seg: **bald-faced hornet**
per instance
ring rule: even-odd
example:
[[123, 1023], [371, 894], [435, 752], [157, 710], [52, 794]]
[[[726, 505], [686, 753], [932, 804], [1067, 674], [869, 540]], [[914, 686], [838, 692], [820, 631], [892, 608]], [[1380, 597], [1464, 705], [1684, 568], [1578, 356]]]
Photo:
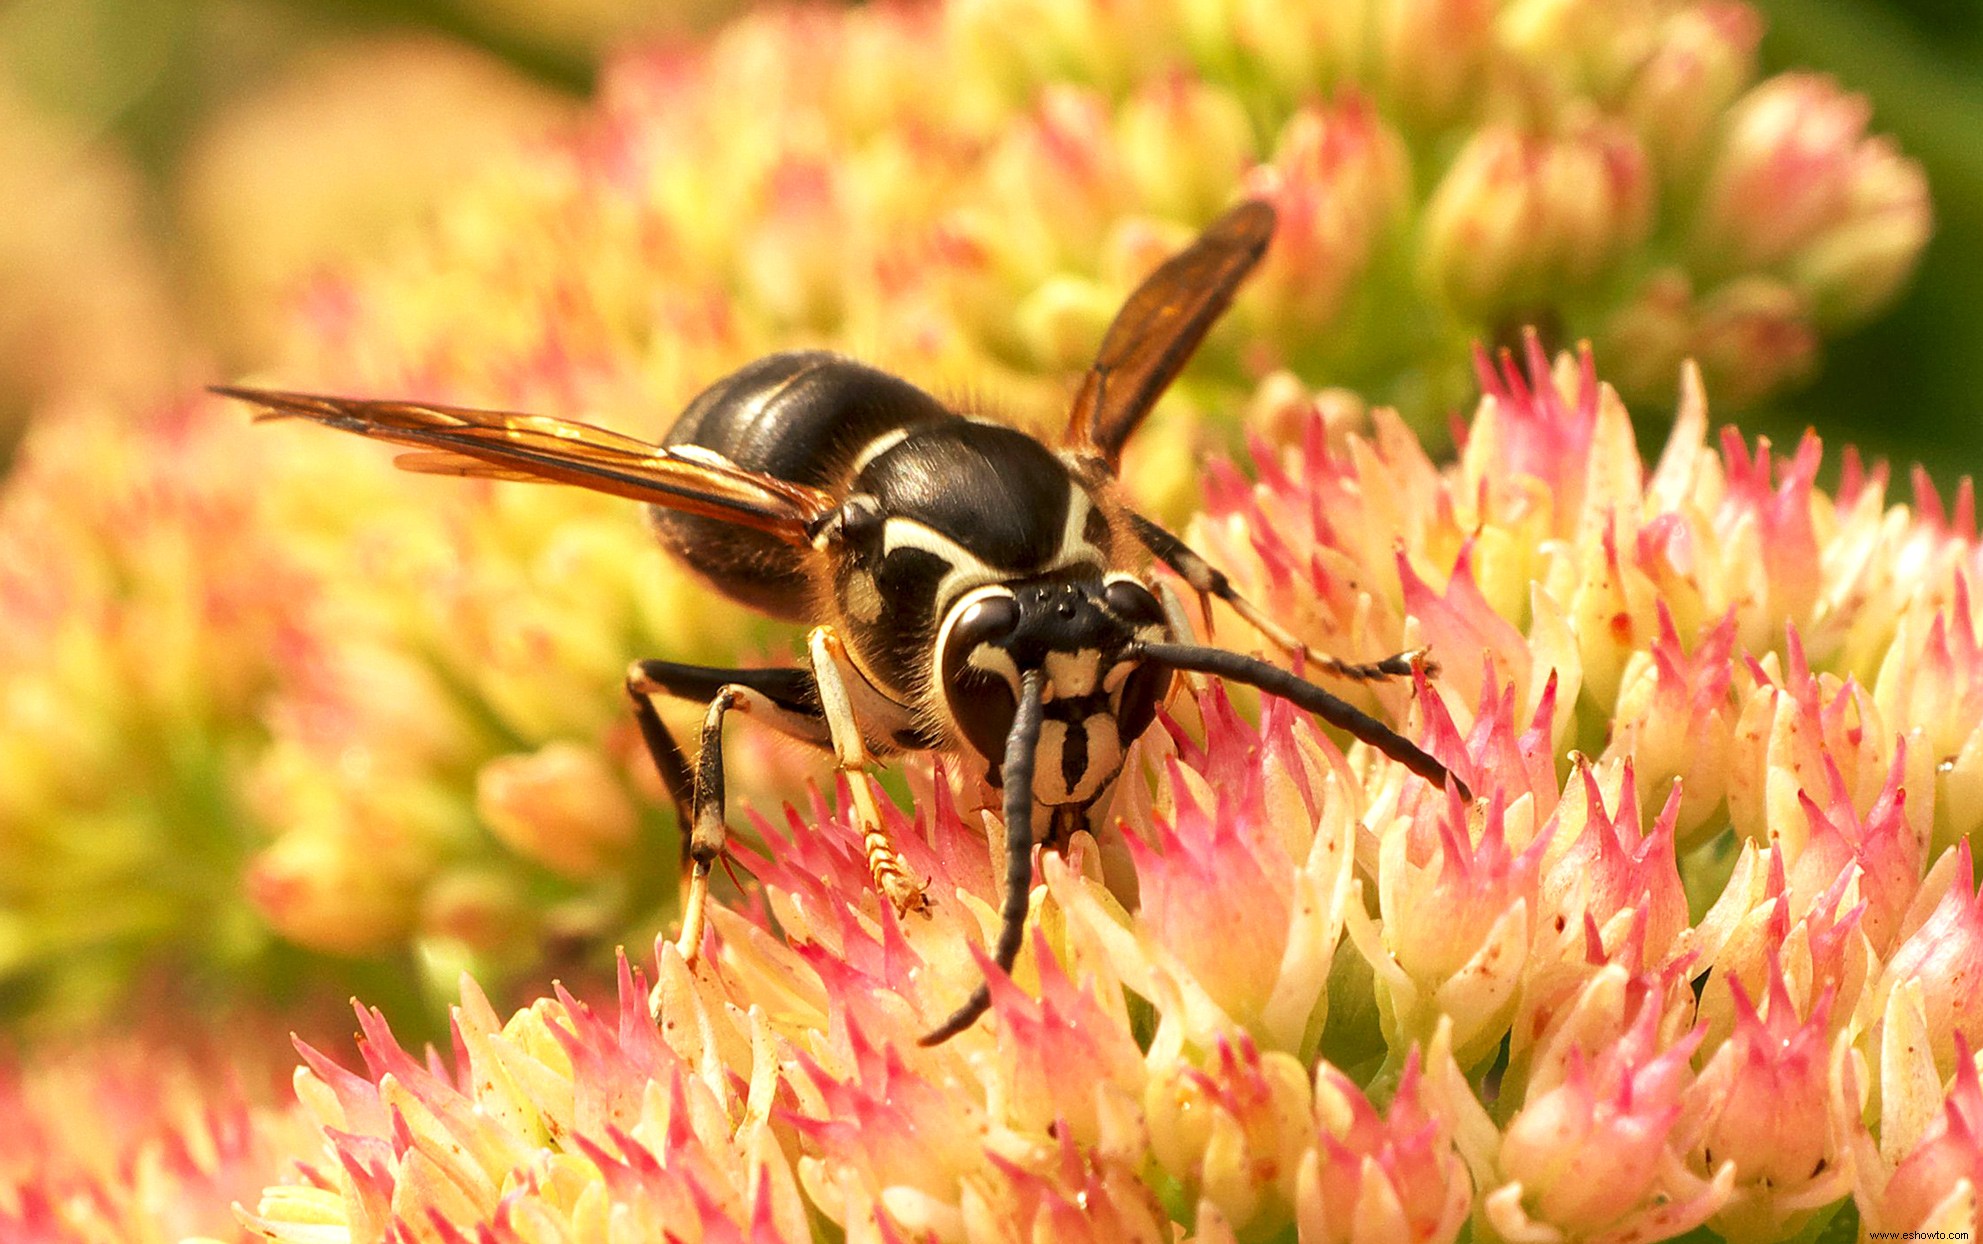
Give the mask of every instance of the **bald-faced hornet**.
[[[831, 353], [775, 353], [719, 381], [693, 400], [660, 445], [551, 417], [229, 387], [215, 391], [265, 407], [266, 417], [297, 416], [416, 449], [397, 462], [411, 471], [572, 484], [645, 502], [660, 542], [723, 594], [774, 617], [814, 623], [801, 667], [729, 670], [642, 659], [625, 683], [647, 747], [688, 829], [681, 951], [692, 959], [701, 948], [709, 872], [726, 845], [722, 727], [736, 711], [834, 753], [853, 793], [873, 880], [900, 912], [926, 900], [884, 832], [868, 774], [877, 756], [944, 748], [978, 758], [1002, 793], [1007, 832], [1006, 886], [994, 963], [1009, 971], [1022, 944], [1034, 843], [1064, 844], [1120, 774], [1128, 745], [1150, 727], [1177, 671], [1214, 675], [1283, 697], [1349, 732], [1431, 782], [1465, 788], [1435, 759], [1379, 721], [1272, 662], [1194, 643], [1180, 609], [1140, 577], [1153, 555], [1201, 597], [1221, 599], [1278, 648], [1334, 675], [1367, 680], [1411, 674], [1417, 653], [1354, 665], [1307, 647], [1236, 593], [1226, 579], [1175, 536], [1128, 507], [1116, 478], [1123, 448], [1266, 250], [1276, 223], [1271, 206], [1250, 200], [1234, 207], [1138, 286], [1107, 331], [1057, 450], [1012, 427], [955, 412], [904, 380]], [[693, 768], [655, 710], [655, 694], [707, 705]], [[986, 985], [922, 1040], [933, 1045], [969, 1027], [989, 1006]]]

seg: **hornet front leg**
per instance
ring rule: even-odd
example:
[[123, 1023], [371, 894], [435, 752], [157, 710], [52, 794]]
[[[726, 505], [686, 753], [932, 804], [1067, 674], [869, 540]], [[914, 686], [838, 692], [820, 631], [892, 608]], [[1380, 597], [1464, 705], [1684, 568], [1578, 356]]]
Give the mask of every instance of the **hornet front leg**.
[[[710, 870], [726, 848], [727, 836], [723, 725], [730, 712], [744, 713], [795, 739], [823, 747], [831, 745], [830, 734], [813, 678], [801, 668], [729, 669], [646, 660], [630, 666], [626, 687], [648, 751], [677, 808], [683, 833], [683, 928], [676, 945], [686, 960], [695, 963], [703, 943]], [[651, 702], [655, 694], [707, 704], [693, 771]]]
[[808, 650], [825, 722], [841, 773], [847, 778], [859, 823], [866, 860], [874, 884], [900, 915], [929, 908], [923, 888], [895, 847], [882, 822], [871, 772], [875, 762], [861, 729], [859, 715], [850, 688], [876, 695], [847, 655], [843, 641], [831, 626], [816, 626], [808, 635]]

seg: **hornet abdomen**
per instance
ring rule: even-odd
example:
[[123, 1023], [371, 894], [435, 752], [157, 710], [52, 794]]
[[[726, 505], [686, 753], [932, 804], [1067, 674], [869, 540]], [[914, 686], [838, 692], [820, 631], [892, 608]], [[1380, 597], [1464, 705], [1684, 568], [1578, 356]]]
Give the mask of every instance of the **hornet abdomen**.
[[[931, 396], [903, 379], [824, 351], [788, 351], [765, 357], [714, 383], [690, 403], [663, 441], [670, 448], [699, 447], [745, 469], [838, 493], [865, 450], [887, 434], [960, 418]], [[806, 571], [807, 552], [770, 536], [716, 519], [650, 506], [649, 520], [663, 546], [727, 596], [754, 609], [787, 620], [806, 620], [815, 604]]]

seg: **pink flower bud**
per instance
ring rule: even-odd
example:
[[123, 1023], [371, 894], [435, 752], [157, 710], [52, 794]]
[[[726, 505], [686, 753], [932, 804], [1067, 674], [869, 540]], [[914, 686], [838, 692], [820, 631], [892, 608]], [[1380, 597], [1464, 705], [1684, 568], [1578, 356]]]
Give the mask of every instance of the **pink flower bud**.
[[1696, 303], [1688, 353], [1697, 360], [1718, 400], [1739, 405], [1807, 377], [1816, 366], [1819, 338], [1811, 319], [1809, 304], [1796, 290], [1776, 278], [1753, 275], [1736, 277], [1712, 289]]
[[818, 1166], [811, 1191], [832, 1200], [855, 1191], [873, 1197], [899, 1184], [922, 1195], [917, 1202], [933, 1209], [955, 1202], [960, 1178], [977, 1167], [983, 1156], [978, 1134], [985, 1123], [981, 1109], [966, 1108], [962, 1114], [945, 1085], [910, 1066], [911, 1048], [892, 1044], [880, 1048], [856, 1025], [847, 1030], [845, 1051], [835, 1051], [829, 1065], [816, 1065], [808, 1070], [816, 1096], [803, 1117], [793, 1120], [801, 1135], [833, 1156]]
[[1307, 1073], [1298, 1060], [1282, 1052], [1262, 1052], [1243, 1036], [1232, 1042], [1220, 1041], [1205, 1070], [1176, 1064], [1168, 1075], [1152, 1078], [1145, 1102], [1153, 1152], [1166, 1171], [1189, 1184], [1200, 1199], [1211, 1201], [1235, 1228], [1269, 1232], [1292, 1217], [1298, 1173], [1314, 1129], [1313, 1099]]
[[1126, 842], [1136, 873], [1141, 931], [1133, 941], [1120, 940], [1093, 892], [1057, 889], [1076, 921], [1109, 937], [1127, 962], [1125, 984], [1149, 995], [1180, 996], [1182, 1034], [1196, 1042], [1214, 1040], [1236, 1024], [1269, 1048], [1305, 1052], [1326, 997], [1332, 959], [1350, 897], [1353, 828], [1346, 814], [1347, 772], [1339, 753], [1283, 702], [1269, 704], [1258, 732], [1238, 718], [1221, 689], [1200, 700], [1205, 717], [1205, 748], [1183, 742], [1157, 795], [1173, 809], [1156, 815], [1151, 844], [1132, 834]]
[[1826, 324], [1852, 323], [1887, 302], [1912, 269], [1929, 232], [1930, 217], [1925, 180], [1918, 165], [1898, 154], [1887, 140], [1864, 136], [1871, 106], [1860, 96], [1843, 93], [1832, 80], [1812, 74], [1781, 74], [1758, 86], [1734, 106], [1694, 224], [1694, 250], [1712, 274], [1767, 270], [1785, 275]]
[[1401, 549], [1396, 555], [1406, 612], [1418, 621], [1424, 640], [1434, 651], [1470, 654], [1470, 660], [1449, 663], [1441, 670], [1441, 687], [1462, 702], [1485, 702], [1489, 689], [1513, 684], [1517, 698], [1524, 699], [1541, 687], [1535, 682], [1534, 655], [1520, 631], [1492, 606], [1475, 575], [1471, 547], [1463, 547], [1442, 592], [1423, 580]]
[[1143, 1095], [1147, 1072], [1123, 1019], [1091, 991], [1077, 986], [1042, 942], [1036, 942], [1034, 957], [1042, 995], [1034, 1000], [1004, 973], [988, 972], [997, 1022], [1005, 1028], [997, 1049], [1012, 1071], [1006, 1109], [1014, 1123], [1044, 1132], [1056, 1131], [1065, 1142], [1086, 1146], [1107, 1145], [1119, 1139], [1111, 1134], [1110, 1112], [1130, 1112]]
[[1555, 135], [1528, 133], [1501, 125], [1478, 131], [1448, 169], [1427, 205], [1421, 247], [1423, 277], [1464, 314], [1490, 321], [1543, 304], [1566, 289], [1584, 288], [1608, 272], [1619, 257], [1640, 243], [1650, 225], [1654, 186], [1636, 137], [1617, 125], [1591, 119]]
[[1554, 938], [1544, 937], [1544, 950], [1555, 958], [1536, 957], [1529, 965], [1520, 1009], [1510, 1032], [1509, 1063], [1503, 1081], [1504, 1091], [1526, 1100], [1563, 1080], [1573, 1055], [1588, 1061], [1616, 1047], [1652, 1049], [1669, 1047], [1691, 1038], [1694, 999], [1681, 961], [1650, 970], [1645, 961], [1644, 914], [1636, 910], [1622, 933], [1614, 930], [1609, 948], [1594, 920], [1587, 917], [1580, 931], [1573, 927]]
[[1782, 262], [1838, 217], [1845, 204], [1851, 179], [1853, 149], [1861, 140], [1872, 109], [1865, 97], [1842, 92], [1832, 80], [1813, 74], [1780, 74], [1760, 84], [1734, 106], [1695, 223], [1695, 247], [1705, 261], [1718, 263], [1721, 271], [1755, 270]]
[[1463, 488], [1482, 487], [1493, 512], [1510, 520], [1534, 503], [1525, 493], [1527, 479], [1547, 484], [1547, 530], [1559, 536], [1585, 535], [1613, 519], [1607, 512], [1636, 503], [1643, 477], [1628, 414], [1614, 392], [1598, 381], [1595, 358], [1587, 347], [1551, 360], [1536, 330], [1524, 329], [1520, 354], [1505, 348], [1492, 358], [1481, 347], [1474, 350], [1474, 370], [1482, 401], [1467, 435], [1462, 464]]
[[293, 745], [271, 751], [255, 775], [253, 792], [257, 811], [268, 823], [283, 826], [285, 831], [249, 863], [245, 884], [249, 899], [271, 925], [298, 943], [341, 954], [371, 954], [407, 936], [413, 929], [420, 891], [438, 861], [440, 844], [461, 830], [465, 810], [444, 793], [364, 760], [342, 770], [326, 767], [321, 757]]
[[1630, 756], [1640, 799], [1677, 779], [1681, 798], [1674, 826], [1680, 852], [1699, 844], [1700, 835], [1720, 832], [1722, 825], [1714, 816], [1724, 801], [1727, 759], [1736, 717], [1730, 694], [1732, 652], [1735, 630], [1733, 610], [1695, 639], [1693, 653], [1685, 653], [1666, 601], [1656, 603], [1659, 631], [1650, 648], [1627, 657], [1605, 756]]
[[1708, 1219], [1728, 1198], [1732, 1171], [1705, 1182], [1686, 1171], [1678, 1156], [1691, 1144], [1683, 1123], [1682, 1098], [1693, 1077], [1686, 1066], [1699, 1034], [1658, 1053], [1654, 1047], [1653, 1008], [1644, 1006], [1625, 1038], [1590, 1057], [1573, 1048], [1560, 1081], [1536, 1081], [1504, 1134], [1498, 1166], [1507, 1183], [1485, 1198], [1487, 1216], [1504, 1235], [1528, 1234], [1540, 1225], [1569, 1237], [1602, 1235], [1623, 1238], [1679, 1234]]
[[[1883, 834], [1912, 836], [1924, 844], [1932, 813], [1920, 798], [1900, 799], [1897, 793], [1904, 783], [1893, 779], [1897, 744], [1868, 695], [1852, 680], [1810, 671], [1797, 630], [1789, 631], [1783, 663], [1772, 653], [1762, 662], [1751, 662], [1746, 676], [1757, 684], [1744, 694], [1728, 774], [1728, 805], [1736, 831], [1782, 847], [1787, 861], [1795, 862], [1808, 845], [1813, 828], [1824, 828], [1806, 817], [1800, 802], [1804, 790], [1842, 789], [1853, 807], [1871, 807], [1881, 791], [1893, 786], [1890, 812], [1901, 819], [1885, 824]], [[1905, 752], [1904, 784], [1910, 793], [1933, 791], [1920, 748]], [[1823, 869], [1811, 875], [1813, 892], [1830, 882]], [[1831, 783], [1828, 766], [1836, 767], [1841, 783]]]
[[1292, 331], [1327, 338], [1328, 330], [1351, 309], [1348, 299], [1366, 282], [1372, 263], [1393, 244], [1393, 237], [1408, 209], [1411, 193], [1410, 159], [1401, 138], [1389, 127], [1367, 95], [1349, 91], [1325, 110], [1312, 107], [1295, 114], [1281, 131], [1270, 166], [1257, 170], [1249, 180], [1250, 189], [1274, 202], [1280, 217], [1273, 246], [1245, 297], [1263, 307], [1269, 322], [1285, 323]]
[[630, 846], [637, 828], [637, 814], [625, 790], [598, 752], [568, 741], [552, 742], [534, 753], [503, 756], [485, 763], [477, 777], [476, 811], [499, 839], [516, 852], [565, 876], [585, 880], [618, 865], [618, 856]]
[[1378, 910], [1383, 922], [1380, 936], [1354, 904], [1347, 911], [1351, 938], [1377, 971], [1387, 1017], [1387, 1040], [1397, 1050], [1413, 1039], [1429, 1038], [1442, 1014], [1453, 1018], [1455, 1056], [1464, 1066], [1497, 1043], [1513, 1010], [1536, 916], [1536, 876], [1547, 837], [1540, 836], [1520, 854], [1507, 845], [1501, 793], [1490, 794], [1478, 841], [1472, 838], [1469, 812], [1455, 797], [1421, 802], [1410, 826], [1392, 830], [1380, 843]]
[[1496, 5], [1487, 0], [1398, 0], [1378, 7], [1379, 77], [1389, 98], [1416, 128], [1432, 130], [1459, 117], [1487, 71], [1492, 48]]
[[[963, 1218], [968, 1239], [1066, 1240], [1071, 1244], [1166, 1244], [1170, 1233], [1166, 1214], [1149, 1186], [1139, 1178], [1139, 1164], [1083, 1150], [1064, 1135], [1045, 1169], [994, 1155], [980, 1187], [965, 1195]], [[1216, 1205], [1200, 1200], [1197, 1221], [1203, 1239], [1215, 1239]], [[910, 1229], [923, 1224], [904, 1222]]]
[[1760, 1016], [1739, 982], [1730, 982], [1735, 1011], [1734, 1033], [1714, 1051], [1688, 1095], [1687, 1110], [1705, 1130], [1695, 1149], [1696, 1169], [1710, 1174], [1729, 1161], [1736, 1167], [1734, 1197], [1711, 1222], [1727, 1239], [1742, 1241], [1774, 1241], [1794, 1232], [1817, 1209], [1836, 1200], [1851, 1187], [1852, 1166], [1833, 1139], [1830, 1123], [1831, 994], [1818, 998], [1808, 1019], [1801, 1022], [1780, 969], [1772, 962], [1766, 1013]]
[[1935, 758], [1935, 849], [1969, 837], [1983, 822], [1983, 801], [1975, 796], [1983, 780], [1983, 649], [1977, 642], [1969, 573], [1957, 567], [1949, 575], [1950, 599], [1918, 599], [1905, 608], [1874, 682], [1874, 699], [1885, 721], [1909, 725], [1919, 739], [1915, 746]]
[[1754, 73], [1754, 54], [1764, 26], [1757, 12], [1745, 4], [1713, 2], [1687, 6], [1665, 15], [1659, 24], [1655, 44], [1632, 78], [1626, 97], [1626, 108], [1666, 179], [1688, 175], [1730, 104], [1749, 83]]
[[1939, 1112], [1910, 1150], [1900, 1156], [1884, 1186], [1860, 1198], [1866, 1227], [1886, 1231], [1914, 1231], [1972, 1235], [1979, 1224], [1978, 1197], [1983, 1194], [1983, 1081], [1979, 1077], [1976, 1058], [1967, 1039], [1956, 1036], [1954, 1082]]
[[[1793, 896], [1787, 893], [1781, 851], [1761, 852], [1766, 868], [1758, 900], [1735, 920], [1720, 944], [1703, 947], [1713, 958], [1713, 968], [1700, 995], [1699, 1015], [1710, 1048], [1718, 1048], [1735, 1030], [1741, 1010], [1734, 997], [1738, 984], [1748, 997], [1774, 989], [1780, 979], [1800, 1014], [1813, 1012], [1819, 999], [1830, 996], [1834, 1028], [1842, 1028], [1853, 1015], [1879, 964], [1861, 929], [1866, 903], [1840, 910], [1848, 895], [1858, 894], [1859, 874], [1855, 868], [1842, 869], [1820, 895], [1795, 900], [1802, 909], [1793, 916]], [[1719, 923], [1719, 915], [1703, 922], [1697, 945], [1714, 936], [1706, 928]], [[1717, 909], [1736, 897], [1725, 893]]]
[[1876, 953], [1886, 952], [1918, 887], [1925, 858], [1926, 838], [1911, 826], [1906, 815], [1907, 790], [1902, 785], [1908, 770], [1906, 741], [1896, 743], [1894, 759], [1886, 781], [1864, 817], [1857, 813], [1836, 763], [1828, 753], [1821, 758], [1830, 804], [1824, 809], [1804, 790], [1797, 795], [1811, 833], [1788, 870], [1789, 891], [1806, 902], [1848, 869], [1857, 870], [1859, 893], [1864, 906], [1862, 926]]
[[1688, 922], [1687, 905], [1674, 854], [1673, 829], [1679, 806], [1679, 790], [1671, 790], [1651, 832], [1641, 837], [1633, 762], [1627, 758], [1617, 779], [1616, 816], [1608, 812], [1595, 770], [1589, 764], [1580, 764], [1542, 837], [1550, 841], [1539, 891], [1539, 911], [1579, 927], [1587, 917], [1601, 928], [1623, 911], [1637, 908], [1645, 914], [1645, 948], [1656, 963], [1662, 960]]
[[1357, 1086], [1332, 1065], [1321, 1063], [1316, 1074], [1316, 1112], [1322, 1124], [1317, 1145], [1302, 1155], [1297, 1181], [1297, 1215], [1301, 1240], [1315, 1244], [1370, 1244], [1391, 1239], [1440, 1244], [1455, 1238], [1468, 1218], [1473, 1180], [1453, 1144], [1451, 1125], [1428, 1108], [1416, 1049], [1408, 1058], [1386, 1115], [1380, 1115]]
[[[1343, 436], [1336, 445], [1323, 418], [1314, 414], [1301, 423], [1300, 450], [1277, 455], [1264, 445], [1254, 447], [1255, 482], [1227, 464], [1212, 463], [1206, 482], [1206, 514], [1187, 533], [1195, 546], [1223, 567], [1248, 596], [1301, 639], [1349, 660], [1369, 660], [1397, 652], [1405, 646], [1395, 554], [1400, 532], [1442, 526], [1434, 497], [1441, 486], [1436, 466], [1392, 412], [1373, 411], [1369, 436]], [[1365, 471], [1382, 474], [1383, 484], [1366, 482]]]
[[1900, 154], [1889, 138], [1865, 140], [1855, 152], [1854, 165], [1839, 220], [1818, 233], [1787, 264], [1791, 281], [1811, 299], [1815, 321], [1830, 331], [1856, 326], [1891, 304], [1914, 270], [1934, 226], [1927, 177], [1918, 163]]
[[1902, 981], [1917, 984], [1925, 1001], [1927, 1030], [1937, 1068], [1952, 1068], [1958, 1039], [1974, 1048], [1983, 1037], [1983, 897], [1974, 891], [1970, 846], [1966, 840], [1931, 873], [1935, 884], [1947, 887], [1923, 920], [1889, 956], [1877, 992], [1883, 998]]
[[1192, 222], [1210, 219], [1226, 206], [1235, 179], [1254, 161], [1257, 152], [1249, 119], [1235, 97], [1194, 77], [1178, 74], [1152, 82], [1123, 103], [1116, 119], [1122, 161], [1142, 202], [1155, 212], [1174, 220]]
[[998, 255], [1024, 288], [1049, 272], [1073, 266], [1100, 251], [1108, 225], [1122, 212], [1131, 182], [1125, 173], [1107, 101], [1096, 93], [1059, 85], [1042, 92], [1031, 115], [1005, 129], [984, 173], [1000, 201], [1000, 213], [1021, 224], [1019, 236]]

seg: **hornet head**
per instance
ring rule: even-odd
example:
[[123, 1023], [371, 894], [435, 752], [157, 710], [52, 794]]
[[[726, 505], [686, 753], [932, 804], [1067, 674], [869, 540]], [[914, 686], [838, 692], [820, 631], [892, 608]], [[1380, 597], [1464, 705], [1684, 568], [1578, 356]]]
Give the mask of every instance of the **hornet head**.
[[1162, 606], [1151, 591], [1128, 574], [1099, 576], [1090, 572], [979, 586], [963, 594], [944, 614], [933, 656], [937, 696], [957, 737], [989, 762], [994, 780], [1002, 780], [1005, 755], [1022, 740], [1013, 738], [1026, 672], [1039, 671], [1042, 704], [1037, 738], [1030, 742], [1035, 760], [1032, 793], [1038, 808], [1084, 808], [1096, 800], [1120, 772], [1126, 747], [1153, 723], [1156, 708], [1170, 687], [1171, 671], [1141, 658], [1140, 645], [1164, 639], [1168, 631]]

